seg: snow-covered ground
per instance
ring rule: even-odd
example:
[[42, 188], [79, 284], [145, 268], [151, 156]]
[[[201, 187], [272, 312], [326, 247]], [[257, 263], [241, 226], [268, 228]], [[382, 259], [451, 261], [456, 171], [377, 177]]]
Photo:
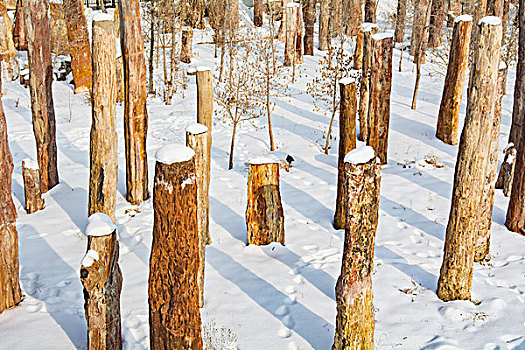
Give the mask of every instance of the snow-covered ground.
[[[210, 202], [210, 228], [213, 241], [206, 252], [205, 306], [200, 312], [206, 333], [227, 343], [232, 338], [239, 349], [329, 349], [333, 341], [336, 311], [334, 291], [342, 254], [344, 231], [332, 228], [337, 176], [337, 140], [333, 140], [329, 156], [320, 151], [330, 118], [313, 110], [312, 101], [305, 91], [322, 53], [316, 51], [316, 57], [305, 56], [304, 73], [293, 86], [293, 96], [279, 99], [272, 119], [277, 147], [273, 155], [282, 160], [289, 154], [296, 158], [289, 172], [281, 170], [281, 190], [285, 219], [286, 245], [247, 246], [244, 213], [246, 201], [247, 162], [254, 157], [270, 155], [264, 117], [258, 121], [259, 129], [245, 123], [240, 130], [236, 147], [234, 170], [227, 170], [231, 130], [217, 119], [213, 126], [212, 171]], [[410, 109], [415, 73], [405, 53], [402, 73], [397, 71], [400, 51], [395, 49], [388, 163], [382, 173], [380, 216], [376, 242], [373, 280], [376, 323], [375, 344], [376, 349], [525, 349], [525, 238], [506, 230], [504, 224], [508, 200], [497, 189], [493, 217], [490, 262], [475, 265], [472, 291], [474, 303], [469, 301], [441, 302], [435, 292], [442, 256], [445, 229], [447, 224], [457, 147], [444, 144], [434, 137], [443, 81], [442, 77], [422, 76], [417, 110]], [[25, 297], [21, 305], [0, 315], [0, 349], [69, 349], [86, 347], [86, 328], [79, 271], [86, 247], [87, 201], [89, 154], [90, 107], [84, 96], [73, 95], [71, 86], [60, 82], [54, 83], [60, 184], [44, 195], [46, 208], [29, 216], [24, 212], [21, 161], [26, 158], [35, 159], [34, 137], [32, 133], [29, 91], [16, 82], [4, 83], [2, 100], [8, 124], [9, 143], [15, 164], [13, 175], [13, 195], [19, 216], [17, 223], [20, 245], [21, 284]], [[120, 264], [124, 279], [121, 302], [124, 349], [149, 348], [147, 285], [153, 215], [151, 199], [137, 207], [126, 203], [122, 110], [120, 105], [117, 110], [119, 142], [119, 175], [116, 216], [121, 248]], [[184, 98], [177, 96], [171, 106], [165, 106], [159, 98], [149, 98], [148, 162], [151, 188], [156, 150], [166, 143], [184, 143], [185, 127], [196, 120], [195, 78], [191, 77]], [[512, 67], [509, 74], [507, 93], [503, 100], [500, 154], [507, 140], [511, 119], [514, 71]], [[196, 64], [214, 65], [212, 45], [195, 44]], [[425, 161], [432, 159], [445, 166], [437, 167]], [[194, 43], [200, 42], [201, 32], [195, 32]], [[338, 135], [337, 122], [333, 135]]]

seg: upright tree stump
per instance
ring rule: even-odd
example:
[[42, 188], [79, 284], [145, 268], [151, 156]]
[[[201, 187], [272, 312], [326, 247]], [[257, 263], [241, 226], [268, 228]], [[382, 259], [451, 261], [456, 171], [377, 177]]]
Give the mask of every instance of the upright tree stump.
[[455, 172], [451, 208], [446, 233], [443, 262], [440, 273], [437, 292], [439, 298], [444, 301], [459, 300], [469, 300], [471, 296], [471, 288], [474, 258], [475, 242], [480, 220], [482, 199], [490, 162], [489, 157], [490, 149], [493, 137], [493, 125], [499, 64], [501, 48], [501, 20], [496, 17], [486, 17], [478, 23], [478, 42], [477, 49], [474, 53], [472, 67], [470, 75], [466, 118], [460, 142]]
[[419, 0], [415, 3], [414, 10], [414, 15], [410, 48], [410, 55], [415, 57], [417, 52], [422, 51], [422, 64], [425, 64], [424, 54], [427, 45], [428, 39], [424, 34], [424, 28], [429, 24], [429, 15], [426, 14], [430, 12], [426, 9], [431, 5], [429, 0]]
[[190, 63], [193, 55], [192, 54], [192, 47], [193, 31], [191, 27], [183, 27], [181, 31], [181, 48], [180, 61], [186, 63]]
[[328, 50], [329, 45], [329, 40], [332, 40], [329, 37], [329, 31], [330, 9], [330, 0], [320, 0], [319, 30], [318, 39], [319, 50], [324, 51]]
[[316, 17], [316, 13], [315, 8], [316, 0], [305, 0], [304, 23], [304, 55], [314, 56], [314, 29]]
[[88, 215], [96, 213], [103, 213], [107, 215], [114, 221], [115, 217], [118, 165], [118, 140], [115, 126], [116, 116], [115, 107], [117, 99], [117, 93], [116, 52], [113, 17], [108, 14], [101, 13], [96, 15], [93, 19], [92, 31], [93, 35], [93, 49], [92, 62], [93, 70], [92, 105], [92, 120], [90, 140], [90, 169]]
[[150, 343], [151, 349], [202, 349], [201, 324], [199, 305], [198, 273], [199, 267], [199, 243], [197, 210], [198, 206], [198, 188], [195, 169], [194, 151], [181, 145], [165, 145], [156, 152], [156, 159], [153, 204], [154, 213], [153, 238], [150, 260], [149, 287]]
[[144, 52], [144, 43], [141, 32], [139, 0], [119, 0], [118, 4], [120, 21], [120, 32], [121, 48], [123, 59], [125, 91], [124, 126], [126, 165], [126, 199], [132, 204], [139, 204], [149, 198], [148, 185], [148, 174], [146, 144], [148, 121], [146, 102], [147, 93], [146, 88], [146, 68]]
[[27, 159], [22, 162], [22, 173], [24, 182], [25, 204], [26, 212], [29, 214], [33, 213], [44, 208], [44, 200], [41, 196], [40, 183], [40, 175], [38, 165], [31, 160]]
[[389, 33], [380, 33], [372, 36], [372, 55], [371, 62], [370, 85], [368, 115], [368, 135], [367, 144], [373, 147], [382, 164], [387, 164], [388, 137], [389, 133], [390, 107], [390, 100], [392, 81], [393, 34]]
[[488, 155], [489, 159], [489, 163], [482, 196], [481, 210], [478, 233], [476, 239], [474, 261], [479, 262], [485, 260], [490, 250], [490, 241], [492, 218], [494, 199], [495, 187], [495, 183], [497, 179], [498, 163], [498, 156], [499, 136], [501, 120], [501, 101], [503, 97], [503, 84], [504, 86], [507, 67], [505, 63], [501, 61], [499, 67], [497, 82], [497, 91], [495, 101], [494, 115], [492, 120], [490, 133], [491, 141]]
[[514, 97], [511, 128], [509, 136], [509, 143], [514, 143], [519, 155], [519, 145], [524, 136], [520, 134], [523, 128], [525, 115], [525, 5], [521, 0], [519, 3], [519, 9], [517, 19], [519, 23], [518, 61], [516, 69], [516, 75], [514, 89]]
[[509, 143], [503, 150], [504, 155], [504, 159], [502, 164], [500, 170], [495, 186], [496, 189], [503, 189], [503, 194], [505, 197], [509, 197], [511, 193], [513, 179], [515, 167], [515, 161], [517, 152], [515, 147], [513, 143]]
[[7, 10], [5, 0], [0, 0], [0, 63], [3, 62], [7, 66], [7, 70], [9, 74], [10, 79], [15, 80], [18, 76], [18, 63], [16, 60], [16, 56], [15, 45], [13, 39], [13, 28]]
[[396, 23], [395, 28], [394, 39], [396, 43], [400, 43], [403, 42], [404, 36], [406, 18], [407, 4], [407, 0], [398, 0], [397, 9]]
[[472, 26], [472, 17], [469, 15], [462, 15], [455, 18], [449, 58], [450, 57], [439, 111], [436, 132], [436, 137], [447, 144], [456, 145], [458, 137], [458, 129], [459, 117], [464, 87], [468, 66], [469, 48]]
[[186, 130], [186, 145], [195, 152], [195, 170], [197, 181], [197, 217], [199, 245], [199, 263], [198, 276], [199, 298], [199, 305], [201, 308], [204, 304], [204, 284], [205, 262], [205, 248], [207, 244], [211, 244], [211, 237], [209, 231], [209, 173], [210, 167], [209, 163], [208, 128], [202, 124], [195, 123], [189, 126]]
[[75, 89], [75, 93], [89, 92], [92, 84], [91, 55], [90, 49], [89, 34], [86, 19], [84, 15], [84, 10], [82, 0], [63, 0], [63, 4], [65, 15], [65, 20], [67, 27], [70, 55], [71, 53], [71, 66], [74, 79]]
[[8, 144], [6, 120], [3, 110], [2, 104], [0, 99], [0, 155], [0, 197], [0, 300], [0, 314], [5, 310], [15, 306], [20, 303], [22, 296], [19, 279], [18, 235], [16, 229], [16, 219], [17, 215], [11, 194], [11, 183], [13, 163]]
[[292, 66], [296, 64], [303, 64], [303, 59], [302, 55], [303, 47], [302, 14], [302, 6], [297, 3], [291, 2], [286, 5], [286, 24], [285, 31], [286, 29], [285, 51], [284, 66]]
[[364, 21], [366, 22], [375, 23], [376, 21], [377, 0], [364, 0], [364, 4], [365, 16]]
[[443, 27], [443, 23], [445, 19], [446, 13], [446, 0], [432, 0], [431, 7], [431, 12], [429, 21], [428, 40], [428, 48], [434, 48], [438, 47], [442, 45]]
[[279, 164], [270, 159], [262, 158], [256, 158], [250, 162], [248, 178], [248, 197], [246, 213], [247, 235], [247, 244], [264, 245], [274, 242], [278, 242], [284, 245], [285, 241], [284, 228], [284, 218], [280, 195], [279, 182]]
[[120, 305], [120, 296], [122, 288], [122, 274], [118, 264], [119, 254], [119, 247], [116, 227], [108, 216], [102, 213], [95, 213], [89, 217], [86, 232], [88, 239], [87, 250], [82, 262], [80, 274], [84, 292], [84, 308], [88, 328], [87, 339], [88, 349], [122, 349]]
[[253, 4], [254, 18], [254, 26], [259, 27], [263, 26], [264, 5], [263, 0], [254, 0]]
[[346, 5], [347, 3], [346, 9], [343, 14], [346, 15], [346, 19], [345, 23], [346, 29], [345, 34], [348, 36], [357, 36], [359, 32], [359, 27], [362, 22], [363, 15], [362, 10], [361, 4], [361, 0], [346, 0]]
[[344, 229], [346, 220], [346, 200], [344, 191], [345, 171], [345, 167], [344, 158], [347, 153], [356, 148], [356, 125], [357, 103], [357, 90], [355, 80], [346, 78], [339, 81], [340, 91], [340, 102], [339, 125], [340, 136], [339, 139], [338, 170], [337, 189], [336, 208], [334, 218], [334, 227], [337, 229]]
[[15, 48], [19, 51], [27, 51], [27, 42], [25, 33], [24, 20], [24, 4], [26, 0], [17, 0], [14, 24], [13, 35], [13, 39]]
[[40, 187], [43, 194], [58, 184], [56, 133], [54, 106], [52, 92], [53, 73], [49, 37], [49, 22], [47, 14], [48, 5], [47, 0], [32, 0], [27, 2], [24, 8], [25, 27], [28, 44], [28, 53], [30, 72], [30, 90], [33, 127], [36, 143], [37, 157], [40, 173]]
[[373, 307], [372, 276], [375, 238], [378, 221], [378, 214], [380, 194], [381, 167], [376, 159], [374, 151], [370, 146], [356, 148], [345, 156], [345, 169], [346, 225], [344, 247], [341, 270], [336, 286], [337, 317], [333, 350], [346, 349], [373, 349], [374, 329], [375, 325]]
[[280, 5], [281, 10], [281, 22], [278, 31], [277, 36], [279, 41], [285, 42], [286, 38], [286, 25], [287, 21], [286, 18], [287, 14], [286, 7], [288, 3], [293, 2], [293, 0], [280, 0], [281, 6]]
[[[378, 31], [378, 27], [374, 24], [366, 25], [363, 23], [362, 57], [362, 71], [360, 87], [359, 112], [360, 132], [358, 138], [362, 141], [368, 140], [369, 124], [369, 108], [370, 86], [370, 79], [372, 64], [372, 36]], [[359, 60], [358, 54], [359, 46], [356, 49], [356, 57], [354, 57], [354, 67], [356, 66], [355, 62]]]
[[372, 35], [378, 33], [378, 27], [376, 23], [363, 22], [358, 28], [358, 33], [356, 39], [356, 47], [353, 60], [353, 68], [357, 70], [362, 69], [363, 65], [364, 37], [365, 33], [370, 33], [366, 35]]
[[330, 9], [331, 10], [330, 17], [330, 33], [332, 37], [336, 37], [341, 34], [342, 34], [343, 30], [343, 0], [331, 0]]

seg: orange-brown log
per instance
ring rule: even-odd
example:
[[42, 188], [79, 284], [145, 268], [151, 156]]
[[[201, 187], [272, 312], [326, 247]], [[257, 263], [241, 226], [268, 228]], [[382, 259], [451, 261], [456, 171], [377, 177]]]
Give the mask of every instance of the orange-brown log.
[[16, 10], [15, 14], [13, 34], [13, 39], [15, 48], [19, 51], [27, 51], [27, 43], [25, 34], [24, 21], [24, 4], [26, 0], [17, 0]]
[[362, 28], [362, 45], [359, 47], [359, 35], [358, 38], [358, 42], [356, 48], [356, 53], [354, 57], [354, 67], [361, 65], [362, 71], [360, 86], [359, 113], [360, 132], [358, 138], [362, 141], [367, 141], [368, 137], [369, 127], [368, 119], [369, 107], [370, 81], [372, 53], [372, 36], [378, 32], [378, 25], [371, 23], [363, 23]]
[[38, 166], [36, 163], [30, 160], [24, 160], [22, 163], [22, 172], [24, 183], [25, 204], [26, 212], [30, 214], [44, 208], [44, 200], [41, 196], [40, 183], [40, 176]]
[[398, 0], [397, 8], [396, 23], [395, 28], [394, 39], [396, 43], [399, 43], [403, 42], [404, 33], [405, 29], [406, 16], [407, 6], [407, 0]]

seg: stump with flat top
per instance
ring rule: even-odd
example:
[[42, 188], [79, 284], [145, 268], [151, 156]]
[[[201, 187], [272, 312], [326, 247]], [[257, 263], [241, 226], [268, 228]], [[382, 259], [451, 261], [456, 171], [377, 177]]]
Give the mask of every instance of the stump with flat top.
[[150, 345], [151, 349], [202, 349], [201, 324], [199, 305], [198, 271], [199, 267], [199, 254], [197, 178], [195, 168], [195, 152], [190, 148], [180, 145], [165, 145], [157, 151], [156, 158], [153, 200], [154, 219], [153, 226], [153, 240], [151, 249], [149, 279], [149, 299]]
[[251, 161], [249, 167], [247, 194], [248, 192], [248, 197], [246, 213], [247, 235], [247, 244], [264, 245], [274, 242], [278, 242], [284, 245], [285, 241], [284, 228], [284, 218], [279, 186], [279, 164], [269, 159], [263, 158], [256, 158]]
[[87, 349], [122, 349], [120, 302], [120, 296], [122, 288], [122, 274], [118, 264], [119, 254], [119, 246], [116, 227], [108, 216], [102, 213], [95, 213], [89, 217], [86, 232], [88, 239], [87, 250], [82, 262], [80, 273], [83, 289], [85, 314], [88, 328], [87, 341]]
[[341, 272], [336, 285], [337, 314], [333, 350], [346, 349], [373, 349], [374, 329], [375, 325], [373, 307], [372, 278], [375, 236], [377, 228], [380, 191], [381, 167], [373, 149], [369, 145], [353, 150], [345, 156], [345, 169], [346, 227]]
[[26, 212], [29, 214], [33, 213], [44, 208], [44, 200], [41, 196], [40, 183], [40, 176], [38, 166], [33, 161], [25, 160], [22, 163], [22, 171], [24, 183], [25, 203]]

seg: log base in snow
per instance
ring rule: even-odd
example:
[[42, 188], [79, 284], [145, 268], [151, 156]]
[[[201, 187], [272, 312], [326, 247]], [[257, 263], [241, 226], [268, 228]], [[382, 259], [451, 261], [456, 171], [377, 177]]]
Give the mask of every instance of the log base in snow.
[[26, 160], [22, 162], [22, 171], [24, 182], [25, 204], [26, 212], [30, 214], [44, 208], [44, 201], [41, 196], [40, 183], [40, 177], [39, 173], [38, 166], [31, 161]]
[[504, 150], [504, 158], [503, 162], [501, 166], [497, 181], [496, 180], [495, 188], [499, 189], [503, 189], [503, 193], [505, 197], [509, 197], [511, 193], [512, 185], [514, 173], [516, 154], [517, 153], [513, 143], [510, 143]]
[[97, 212], [89, 217], [86, 233], [88, 240], [87, 252], [83, 259], [80, 273], [84, 291], [84, 306], [86, 319], [88, 327], [88, 349], [122, 349], [120, 306], [120, 295], [122, 287], [122, 274], [118, 264], [119, 248], [116, 231], [116, 227], [107, 215]]
[[279, 184], [279, 164], [268, 159], [253, 159], [249, 167], [248, 184], [248, 199], [246, 213], [247, 235], [247, 244], [264, 245], [274, 242], [278, 242], [284, 245], [285, 241], [284, 228], [284, 218], [280, 195]]

